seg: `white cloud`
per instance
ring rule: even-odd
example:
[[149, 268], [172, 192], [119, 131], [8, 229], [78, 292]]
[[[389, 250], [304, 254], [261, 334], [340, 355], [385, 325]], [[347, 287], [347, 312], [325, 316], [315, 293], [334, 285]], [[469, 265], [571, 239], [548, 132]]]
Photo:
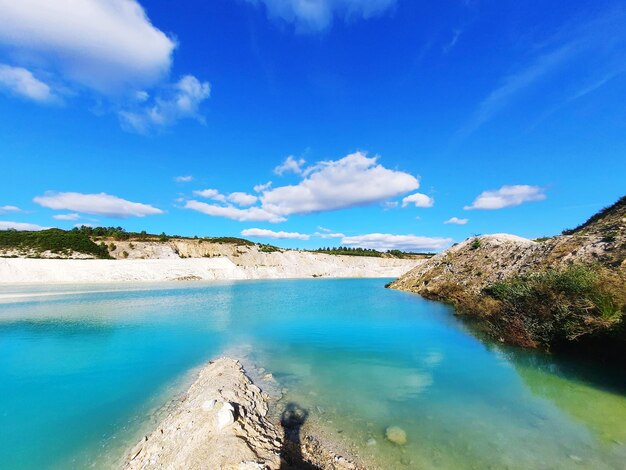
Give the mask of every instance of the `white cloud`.
[[359, 18], [367, 19], [382, 14], [396, 4], [396, 0], [246, 0], [250, 3], [264, 5], [270, 18], [278, 18], [295, 24], [296, 28], [301, 31], [320, 31], [329, 27], [335, 17], [346, 19]]
[[50, 227], [41, 226], [36, 224], [18, 222], [4, 221], [0, 221], [0, 230], [7, 230], [11, 229], [21, 231], [37, 231], [49, 229]]
[[268, 183], [255, 185], [253, 188], [255, 192], [263, 192], [267, 190], [272, 186], [272, 182], [270, 180]]
[[301, 174], [303, 170], [303, 166], [306, 162], [303, 158], [297, 159], [290, 155], [285, 160], [282, 164], [278, 166], [274, 169], [274, 173], [281, 176], [286, 173], [292, 172], [296, 174]]
[[20, 67], [15, 67], [4, 64], [0, 64], [0, 87], [15, 95], [39, 102], [54, 102], [56, 98], [47, 84], [37, 78], [27, 69]]
[[228, 195], [227, 199], [232, 202], [240, 206], [249, 206], [257, 202], [258, 197], [244, 192], [233, 192]]
[[351, 207], [365, 205], [384, 200], [418, 188], [420, 182], [413, 176], [404, 172], [388, 169], [377, 163], [378, 157], [368, 157], [363, 153], [357, 152], [338, 160], [322, 162], [305, 170], [307, 175], [299, 184], [279, 187], [264, 192], [261, 197], [262, 207], [268, 211], [284, 216], [334, 210]]
[[185, 176], [178, 176], [174, 178], [174, 181], [180, 183], [185, 183], [193, 181], [193, 176], [189, 175]]
[[416, 235], [401, 235], [377, 233], [354, 236], [346, 236], [341, 239], [341, 245], [345, 245], [384, 251], [396, 249], [404, 251], [438, 250], [446, 247], [454, 241], [449, 238], [414, 236]]
[[[298, 184], [283, 186], [272, 189], [269, 185], [257, 185], [254, 190], [263, 192], [257, 199], [259, 205], [242, 209], [227, 204], [223, 205], [200, 203], [196, 201], [188, 201], [186, 207], [214, 216], [220, 216], [242, 221], [249, 220], [280, 222], [285, 220], [289, 215], [328, 211], [371, 204], [417, 189], [420, 182], [413, 176], [404, 172], [387, 169], [378, 163], [378, 157], [367, 157], [364, 153], [358, 152], [334, 161], [323, 161], [302, 170], [302, 179]], [[196, 195], [213, 199], [225, 203], [227, 198], [215, 189], [193, 191]], [[249, 203], [253, 196], [247, 195]], [[237, 199], [244, 199], [237, 195]]]
[[141, 203], [133, 202], [111, 195], [105, 193], [87, 194], [72, 192], [48, 192], [44, 195], [35, 197], [33, 201], [44, 207], [57, 210], [70, 210], [85, 213], [110, 217], [124, 218], [129, 217], [142, 217], [150, 215], [162, 214], [163, 211], [150, 205]]
[[605, 9], [600, 15], [583, 17], [582, 21], [569, 23], [550, 38], [530, 39], [540, 47], [529, 48], [529, 59], [527, 63], [503, 77], [499, 84], [480, 102], [473, 114], [458, 133], [458, 137], [465, 138], [493, 119], [496, 115], [543, 83], [558, 79], [558, 90], [553, 93], [545, 93], [542, 87], [534, 91], [541, 96], [532, 102], [535, 108], [554, 100], [558, 100], [557, 108], [566, 104], [571, 100], [568, 89], [585, 87], [590, 80], [601, 86], [605, 83], [604, 77], [615, 76], [624, 72], [624, 47], [626, 43], [626, 30], [623, 26], [626, 19], [626, 10], [618, 8]]
[[424, 194], [419, 193], [415, 193], [406, 197], [402, 199], [402, 208], [412, 204], [416, 207], [426, 208], [434, 206], [434, 199]]
[[0, 206], [0, 214], [6, 213], [21, 212], [23, 211], [19, 208], [19, 207], [11, 205], [3, 205], [5, 206]]
[[571, 55], [571, 45], [566, 45], [540, 57], [528, 67], [505, 78], [501, 86], [495, 89], [481, 102], [476, 110], [469, 120], [459, 132], [459, 137], [464, 138], [471, 134], [484, 124], [490, 120], [499, 112], [508, 105], [511, 101], [554, 69], [567, 59]]
[[223, 206], [191, 200], [186, 202], [185, 207], [211, 216], [223, 217], [243, 222], [248, 221], [253, 221], [255, 222], [264, 221], [276, 223], [285, 221], [285, 218], [276, 214], [269, 212], [262, 208], [258, 207], [250, 207], [245, 209], [241, 209], [230, 205]]
[[211, 88], [209, 82], [202, 82], [192, 75], [186, 75], [176, 83], [168, 87], [162, 95], [156, 97], [151, 104], [142, 107], [136, 110], [125, 110], [118, 113], [124, 128], [143, 134], [147, 133], [162, 127], [172, 125], [181, 119], [192, 118], [203, 122], [203, 118], [199, 113], [199, 108], [202, 102], [209, 98]]
[[63, 214], [53, 215], [53, 219], [60, 220], [71, 221], [75, 221], [79, 219], [80, 219], [80, 215], [77, 213], [69, 213], [67, 214]]
[[342, 233], [324, 232], [316, 232], [315, 231], [314, 236], [324, 239], [341, 238], [342, 238], [346, 236]]
[[451, 224], [460, 225], [464, 225], [468, 223], [469, 219], [465, 218], [451, 217], [451, 218], [445, 221], [444, 220], [444, 224]]
[[222, 194], [216, 189], [205, 189], [203, 190], [194, 190], [193, 193], [194, 194], [203, 198], [216, 200], [219, 201], [225, 201], [226, 197]]
[[314, 236], [324, 239], [341, 238], [345, 236], [344, 234], [340, 233], [336, 233], [329, 229], [321, 226], [317, 226], [318, 232], [314, 232]]
[[545, 200], [544, 188], [536, 186], [524, 185], [506, 185], [497, 190], [484, 191], [477, 197], [471, 205], [463, 207], [465, 210], [482, 209], [486, 209], [491, 210], [514, 206], [527, 202]]
[[446, 54], [448, 53], [454, 48], [463, 32], [463, 30], [457, 29], [456, 29], [452, 31], [452, 36], [449, 42], [442, 47], [442, 51]]
[[284, 239], [290, 239], [307, 240], [311, 237], [309, 235], [296, 232], [275, 231], [264, 229], [252, 228], [248, 229], [242, 230], [241, 235], [245, 237], [261, 238]]
[[60, 1], [38, 0], [0, 0], [0, 46], [20, 52], [13, 57], [26, 57], [44, 67], [54, 71], [71, 81], [104, 93], [115, 92], [129, 88], [136, 89], [155, 83], [169, 71], [171, 64], [171, 55], [176, 45], [174, 41], [152, 25], [140, 4], [135, 0], [66, 0]]

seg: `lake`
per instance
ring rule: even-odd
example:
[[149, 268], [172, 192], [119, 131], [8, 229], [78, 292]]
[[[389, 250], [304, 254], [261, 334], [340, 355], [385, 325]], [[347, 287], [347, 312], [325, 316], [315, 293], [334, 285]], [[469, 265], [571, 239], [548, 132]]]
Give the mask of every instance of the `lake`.
[[[558, 360], [548, 355], [510, 348], [477, 338], [444, 304], [428, 301], [413, 294], [384, 289], [385, 279], [237, 281], [233, 282], [19, 287], [0, 287], [0, 468], [110, 468], [158, 418], [160, 408], [189, 385], [197, 368], [214, 357], [228, 353], [272, 374], [286, 395], [275, 405], [274, 414], [289, 401], [308, 410], [309, 419], [373, 464], [386, 469], [422, 468], [427, 469], [491, 468], [530, 469], [561, 468], [622, 469], [626, 460], [626, 383], [619, 373], [576, 361]], [[399, 447], [385, 439], [385, 428], [399, 425], [407, 434], [407, 444]]]

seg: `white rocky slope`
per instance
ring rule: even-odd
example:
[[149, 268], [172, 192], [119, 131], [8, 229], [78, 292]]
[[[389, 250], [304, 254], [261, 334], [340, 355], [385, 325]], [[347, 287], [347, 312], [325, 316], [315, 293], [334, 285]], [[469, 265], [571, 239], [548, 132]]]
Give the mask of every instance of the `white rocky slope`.
[[476, 293], [484, 287], [514, 275], [526, 272], [535, 266], [537, 259], [544, 257], [549, 245], [539, 243], [520, 237], [508, 234], [496, 234], [470, 238], [438, 254], [405, 274], [391, 284], [392, 288], [416, 292], [428, 297], [436, 298], [451, 288]]
[[0, 283], [6, 284], [17, 283], [80, 283], [187, 280], [221, 280], [330, 277], [398, 277], [418, 265], [422, 260], [327, 255], [323, 254], [293, 251], [266, 253], [256, 251], [235, 257], [219, 256], [208, 258], [125, 259], [113, 260], [0, 258]]

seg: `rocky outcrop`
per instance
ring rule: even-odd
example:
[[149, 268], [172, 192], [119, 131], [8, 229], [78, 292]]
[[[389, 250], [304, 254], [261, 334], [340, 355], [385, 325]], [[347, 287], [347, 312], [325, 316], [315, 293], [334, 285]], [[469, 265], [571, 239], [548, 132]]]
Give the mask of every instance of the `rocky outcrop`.
[[298, 407], [290, 403], [282, 414], [280, 423], [274, 424], [268, 416], [269, 395], [262, 391], [248, 378], [239, 361], [224, 357], [210, 363], [201, 370], [198, 377], [182, 399], [170, 406], [171, 411], [156, 427], [127, 453], [122, 466], [126, 470], [178, 469], [207, 470], [299, 470], [303, 469], [334, 470], [365, 470], [350, 459], [333, 452], [331, 443], [325, 442], [311, 433], [302, 433], [303, 420]]
[[626, 196], [612, 206], [600, 212], [578, 228], [555, 237], [534, 241], [512, 235], [502, 234], [472, 237], [427, 260], [392, 283], [389, 287], [414, 292], [429, 298], [439, 299], [460, 298], [466, 295], [476, 295], [486, 287], [503, 280], [546, 268], [556, 268], [574, 263], [597, 264], [622, 273], [626, 272]]
[[205, 367], [200, 373], [198, 378], [178, 405], [156, 428], [130, 451], [123, 467], [128, 470], [151, 469], [281, 469], [281, 457], [282, 437], [277, 428], [267, 419], [268, 407], [268, 398], [245, 374], [239, 362], [226, 358], [221, 358]]
[[548, 249], [548, 245], [511, 235], [500, 234], [470, 238], [433, 257], [407, 273], [391, 284], [391, 288], [415, 292], [429, 298], [442, 298], [449, 293], [451, 288], [474, 294], [480, 292], [484, 287], [507, 278], [527, 271], [533, 268]]
[[576, 229], [565, 231], [562, 235], [533, 241], [511, 235], [502, 234], [472, 237], [431, 258], [391, 283], [388, 287], [417, 293], [427, 298], [446, 301], [454, 305], [457, 312], [478, 320], [475, 324], [496, 339], [528, 347], [539, 347], [550, 350], [565, 349], [593, 350], [606, 361], [621, 356], [626, 346], [626, 198], [622, 198], [614, 205], [601, 211]]

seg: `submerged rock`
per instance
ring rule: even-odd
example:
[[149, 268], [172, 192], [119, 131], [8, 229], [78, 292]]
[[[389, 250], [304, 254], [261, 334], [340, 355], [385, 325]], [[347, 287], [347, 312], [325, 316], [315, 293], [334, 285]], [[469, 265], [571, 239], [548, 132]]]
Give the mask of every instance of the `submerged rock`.
[[397, 426], [392, 426], [387, 428], [385, 434], [387, 439], [397, 445], [405, 445], [407, 441], [407, 436], [405, 431], [401, 428]]

